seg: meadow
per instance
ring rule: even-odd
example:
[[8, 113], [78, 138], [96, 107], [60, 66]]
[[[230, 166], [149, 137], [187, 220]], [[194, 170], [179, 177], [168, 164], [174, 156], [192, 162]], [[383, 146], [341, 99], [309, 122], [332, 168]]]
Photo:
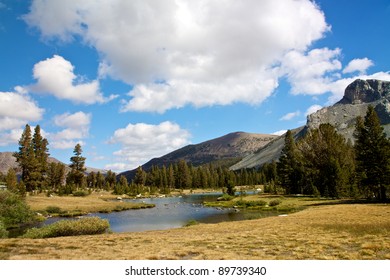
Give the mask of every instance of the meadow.
[[[272, 217], [251, 220], [213, 224], [198, 224], [186, 227], [168, 230], [128, 233], [113, 233], [107, 234], [51, 238], [45, 239], [29, 239], [13, 238], [0, 240], [0, 259], [20, 260], [41, 259], [74, 259], [78, 260], [101, 259], [109, 260], [132, 259], [152, 260], [169, 259], [177, 260], [200, 259], [206, 260], [237, 259], [290, 259], [297, 260], [301, 259], [336, 260], [352, 259], [365, 260], [390, 259], [390, 204], [375, 204], [353, 203], [346, 201], [323, 200], [304, 197], [292, 198], [278, 197], [282, 201], [278, 206], [289, 205], [290, 209], [296, 207], [299, 211]], [[244, 199], [255, 200], [275, 200], [275, 197], [250, 196]]]

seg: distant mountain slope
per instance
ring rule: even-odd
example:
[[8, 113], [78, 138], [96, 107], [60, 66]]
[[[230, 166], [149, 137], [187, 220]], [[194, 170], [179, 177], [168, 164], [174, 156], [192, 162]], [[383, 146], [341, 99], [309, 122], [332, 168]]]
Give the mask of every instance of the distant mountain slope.
[[[265, 146], [256, 152], [249, 155], [243, 158], [243, 159], [229, 168], [232, 170], [236, 170], [248, 168], [255, 168], [263, 165], [263, 164], [271, 162], [279, 158], [284, 144], [284, 135], [276, 138]], [[296, 129], [291, 130], [293, 134], [295, 139], [298, 139], [304, 135], [306, 129], [305, 125]]]
[[[169, 164], [184, 160], [191, 163], [195, 166], [197, 166], [219, 160], [235, 158], [242, 158], [253, 153], [261, 148], [277, 137], [276, 135], [248, 133], [242, 132], [234, 132], [220, 137], [197, 144], [189, 145], [158, 158], [153, 159], [143, 165], [142, 166], [144, 170], [148, 170], [153, 166], [169, 166]], [[119, 175], [124, 175], [128, 178], [132, 178], [136, 170], [131, 170], [122, 173]]]
[[[18, 168], [18, 165], [16, 161], [15, 157], [13, 157], [13, 152], [0, 152], [0, 172], [4, 174], [8, 173], [9, 168]], [[104, 170], [93, 168], [87, 167], [86, 173], [89, 173], [93, 171], [95, 172], [99, 171], [102, 173], [106, 173], [106, 170]], [[49, 163], [54, 162], [62, 162], [57, 159], [52, 157], [49, 157], [48, 161]], [[67, 167], [69, 170], [71, 169]]]
[[[353, 133], [355, 128], [356, 118], [359, 116], [365, 117], [368, 105], [372, 105], [375, 109], [388, 136], [390, 136], [390, 82], [377, 80], [363, 80], [357, 79], [346, 88], [343, 98], [339, 102], [332, 106], [324, 108], [308, 116], [306, 126], [292, 130], [296, 139], [303, 137], [307, 130], [318, 128], [321, 123], [329, 123], [335, 126], [336, 130], [346, 138], [354, 141]], [[266, 163], [279, 158], [282, 149], [284, 145], [284, 134], [258, 151], [244, 158], [239, 162], [229, 168], [235, 170], [246, 168], [258, 167]]]

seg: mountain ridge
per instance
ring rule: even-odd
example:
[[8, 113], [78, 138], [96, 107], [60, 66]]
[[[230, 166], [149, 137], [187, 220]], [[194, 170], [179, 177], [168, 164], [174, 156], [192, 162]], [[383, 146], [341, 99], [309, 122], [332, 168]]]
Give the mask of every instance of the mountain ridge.
[[[307, 131], [318, 128], [323, 123], [328, 123], [334, 126], [337, 132], [342, 135], [348, 140], [354, 142], [354, 133], [357, 116], [365, 117], [368, 106], [373, 106], [379, 117], [382, 126], [386, 134], [390, 136], [390, 82], [386, 81], [370, 79], [368, 80], [357, 79], [346, 87], [343, 98], [338, 102], [331, 106], [325, 107], [312, 114], [307, 117], [307, 122], [305, 126], [291, 130], [296, 140], [304, 136]], [[255, 168], [278, 159], [284, 145], [284, 135], [283, 135], [257, 152], [244, 158], [239, 162], [230, 167], [231, 170], [238, 170], [244, 168]]]
[[[255, 152], [279, 136], [268, 134], [250, 133], [239, 131], [238, 132], [234, 132], [209, 140], [196, 144], [191, 144], [160, 157], [154, 158], [141, 166], [145, 170], [150, 170], [154, 166], [162, 167], [163, 165], [168, 166], [169, 164], [178, 162], [183, 160], [197, 166], [220, 160], [225, 160], [244, 157]], [[123, 175], [129, 179], [133, 178], [136, 169], [121, 172], [118, 176]]]
[[[0, 173], [5, 174], [8, 172], [9, 168], [13, 168], [17, 170], [19, 169], [18, 163], [16, 161], [15, 157], [13, 156], [13, 152], [0, 152]], [[68, 165], [53, 157], [49, 157], [48, 159], [48, 163], [52, 163], [52, 162], [64, 164], [68, 170], [69, 172], [70, 168], [69, 169]], [[89, 167], [85, 167], [87, 168], [86, 173], [94, 172], [98, 171], [102, 173], [106, 173], [108, 171], [101, 169]], [[17, 172], [18, 175], [21, 172]]]

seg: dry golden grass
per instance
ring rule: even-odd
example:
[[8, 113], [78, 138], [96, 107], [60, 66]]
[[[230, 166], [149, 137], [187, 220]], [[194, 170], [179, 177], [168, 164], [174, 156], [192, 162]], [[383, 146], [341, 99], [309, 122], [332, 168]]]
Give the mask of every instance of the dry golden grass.
[[32, 210], [37, 212], [44, 211], [49, 207], [55, 206], [60, 208], [62, 211], [71, 212], [79, 212], [83, 213], [98, 212], [109, 212], [122, 210], [129, 209], [135, 209], [145, 205], [141, 203], [123, 202], [113, 201], [117, 196], [112, 195], [106, 192], [101, 192], [97, 193], [93, 193], [90, 195], [83, 197], [63, 196], [59, 197], [59, 196], [48, 197], [44, 195], [27, 196], [26, 200], [28, 204]]
[[342, 204], [340, 205], [312, 206], [300, 212], [281, 217], [278, 216], [255, 220], [214, 224], [201, 224], [185, 228], [137, 233], [120, 233], [95, 236], [65, 237], [38, 240], [26, 239], [6, 239], [0, 240], [0, 259], [144, 259], [323, 259], [390, 259], [390, 205], [381, 204]]

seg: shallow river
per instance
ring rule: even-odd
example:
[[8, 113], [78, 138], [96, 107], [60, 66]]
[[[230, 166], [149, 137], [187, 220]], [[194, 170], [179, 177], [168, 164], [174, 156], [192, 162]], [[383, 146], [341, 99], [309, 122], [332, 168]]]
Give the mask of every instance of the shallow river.
[[[157, 198], [141, 199], [142, 200], [125, 199], [122, 201], [129, 201], [151, 203], [157, 206], [152, 208], [109, 213], [92, 213], [87, 216], [97, 216], [108, 219], [112, 232], [134, 232], [152, 230], [157, 230], [182, 227], [192, 220], [195, 220], [201, 223], [216, 223], [226, 221], [234, 221], [257, 218], [277, 214], [271, 212], [263, 213], [256, 211], [240, 211], [238, 212], [234, 209], [226, 209], [209, 207], [205, 207], [201, 204], [206, 201], [215, 201], [222, 193], [214, 193], [210, 194], [195, 194], [178, 197]], [[58, 220], [57, 218], [50, 218], [44, 224], [48, 224]]]

